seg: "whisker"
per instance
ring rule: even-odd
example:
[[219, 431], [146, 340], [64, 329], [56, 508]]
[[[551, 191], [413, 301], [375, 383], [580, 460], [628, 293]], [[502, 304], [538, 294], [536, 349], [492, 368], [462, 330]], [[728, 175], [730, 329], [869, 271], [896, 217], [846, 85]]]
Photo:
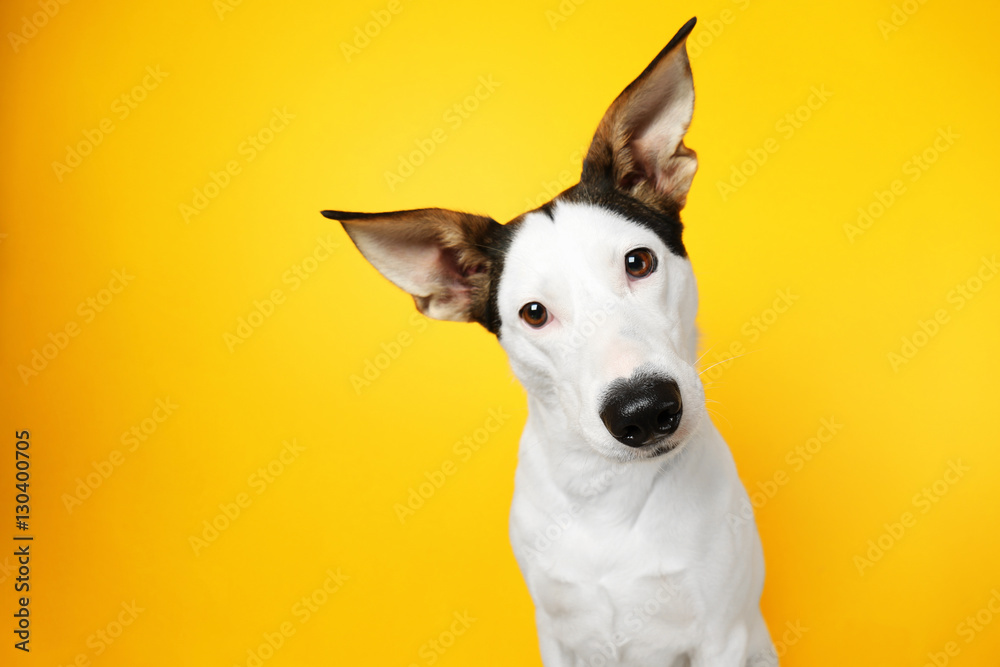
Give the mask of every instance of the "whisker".
[[714, 344], [707, 349], [705, 351], [694, 363], [695, 368], [701, 360], [716, 346]]
[[732, 427], [731, 421], [721, 413], [717, 411], [711, 409], [706, 406], [706, 410], [709, 414], [714, 415], [722, 419], [731, 427]]
[[719, 361], [704, 369], [699, 372], [699, 376], [700, 376], [712, 368], [718, 365], [747, 355], [751, 353], [756, 352], [756, 350], [752, 350], [739, 355], [738, 355], [725, 359]]

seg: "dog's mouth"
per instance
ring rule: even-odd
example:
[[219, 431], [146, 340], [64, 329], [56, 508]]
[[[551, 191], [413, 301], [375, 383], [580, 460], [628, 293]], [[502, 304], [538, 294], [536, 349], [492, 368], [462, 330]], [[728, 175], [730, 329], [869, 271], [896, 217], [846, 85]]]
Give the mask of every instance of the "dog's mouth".
[[686, 438], [679, 438], [669, 435], [657, 438], [657, 439], [633, 450], [637, 458], [645, 460], [661, 457], [676, 452], [682, 448], [686, 442]]
[[655, 458], [661, 456], [670, 452], [677, 448], [680, 444], [668, 443], [664, 443], [660, 444], [656, 444], [651, 446], [645, 458]]

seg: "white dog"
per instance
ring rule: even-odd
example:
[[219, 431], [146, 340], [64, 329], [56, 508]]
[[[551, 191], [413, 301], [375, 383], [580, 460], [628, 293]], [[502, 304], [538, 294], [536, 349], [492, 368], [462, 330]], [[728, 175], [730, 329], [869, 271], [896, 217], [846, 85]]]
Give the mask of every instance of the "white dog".
[[696, 283], [682, 240], [681, 210], [697, 167], [696, 154], [682, 143], [693, 114], [694, 90], [684, 42], [696, 22], [692, 18], [613, 103], [601, 121], [585, 159], [580, 182], [546, 204], [503, 225], [489, 218], [437, 208], [372, 214], [323, 211], [327, 217], [340, 220], [363, 255], [388, 279], [411, 294], [422, 312], [437, 319], [478, 322], [496, 334], [528, 396], [529, 415], [521, 441], [510, 525], [513, 549], [533, 599], [543, 661], [549, 667], [587, 667], [603, 665], [725, 667], [778, 664], [759, 604], [764, 578], [763, 554], [753, 521], [726, 521], [750, 505], [728, 448], [706, 413], [704, 393], [697, 369]]

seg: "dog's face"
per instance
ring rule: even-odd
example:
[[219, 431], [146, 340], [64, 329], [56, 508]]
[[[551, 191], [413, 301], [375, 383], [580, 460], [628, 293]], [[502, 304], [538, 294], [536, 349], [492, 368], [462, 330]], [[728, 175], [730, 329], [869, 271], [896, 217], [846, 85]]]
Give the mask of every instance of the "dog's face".
[[495, 300], [500, 317], [499, 338], [515, 373], [534, 400], [547, 404], [547, 414], [560, 414], [564, 420], [557, 428], [576, 432], [582, 442], [607, 457], [620, 461], [657, 456], [675, 448], [696, 426], [705, 409], [702, 388], [695, 367], [697, 293], [690, 262], [654, 230], [619, 212], [596, 204], [561, 200], [547, 210], [525, 214], [506, 254]]
[[387, 278], [411, 294], [421, 312], [438, 319], [479, 322], [499, 337], [514, 371], [534, 401], [547, 405], [547, 413], [561, 420], [558, 428], [577, 433], [581, 444], [617, 461], [650, 458], [675, 450], [695, 430], [705, 414], [703, 391], [695, 367], [697, 291], [681, 237], [680, 213], [697, 166], [695, 154], [682, 143], [693, 113], [694, 91], [684, 44], [695, 21], [686, 24], [641, 75], [620, 94], [603, 117], [586, 156], [580, 182], [541, 207], [502, 225], [489, 218], [439, 208], [370, 214], [324, 211], [324, 215], [341, 221], [360, 251]]

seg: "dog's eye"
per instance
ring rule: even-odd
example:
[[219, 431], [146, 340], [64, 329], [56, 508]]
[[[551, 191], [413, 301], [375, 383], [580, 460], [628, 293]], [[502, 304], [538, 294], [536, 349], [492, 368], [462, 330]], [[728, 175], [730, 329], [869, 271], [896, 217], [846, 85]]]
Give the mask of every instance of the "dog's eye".
[[654, 254], [648, 248], [638, 248], [628, 253], [625, 258], [625, 265], [627, 273], [631, 276], [637, 278], [643, 278], [651, 274], [656, 269], [656, 259]]
[[540, 302], [530, 302], [522, 307], [519, 314], [522, 319], [530, 326], [536, 328], [540, 328], [546, 324], [549, 318], [547, 310]]

